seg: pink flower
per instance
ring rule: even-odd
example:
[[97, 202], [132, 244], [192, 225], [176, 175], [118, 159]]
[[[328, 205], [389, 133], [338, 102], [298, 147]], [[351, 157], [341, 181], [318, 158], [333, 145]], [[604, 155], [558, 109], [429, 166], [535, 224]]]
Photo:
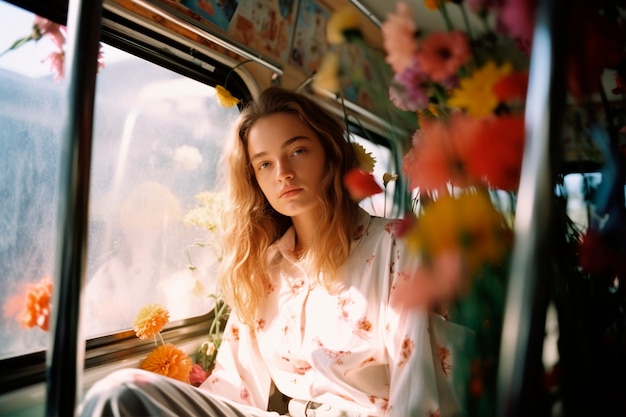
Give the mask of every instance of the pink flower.
[[392, 80], [389, 91], [389, 97], [395, 106], [402, 110], [409, 111], [416, 111], [424, 108], [428, 106], [428, 95], [427, 91], [428, 85], [427, 79], [425, 75], [420, 69], [418, 61], [414, 58], [413, 63], [400, 72], [395, 74]]
[[448, 79], [455, 75], [459, 69], [470, 59], [471, 55], [468, 40], [465, 34], [459, 31], [451, 32], [436, 32], [429, 36], [423, 41], [421, 50], [419, 51], [418, 58], [420, 64], [423, 72], [427, 74], [435, 81], [443, 81]]
[[97, 56], [98, 64], [98, 69], [101, 69], [105, 67], [104, 57], [104, 53], [102, 49], [102, 44], [99, 45], [98, 58]]
[[455, 299], [460, 294], [467, 290], [470, 284], [470, 277], [465, 267], [464, 255], [460, 250], [452, 249], [439, 253], [428, 266], [423, 266], [412, 272], [410, 276], [401, 274], [394, 283], [389, 301], [391, 308], [398, 310], [430, 310], [438, 305], [443, 304]]
[[37, 28], [42, 36], [48, 36], [56, 47], [61, 51], [63, 50], [65, 42], [66, 36], [65, 34], [66, 28], [63, 26], [54, 22], [39, 16], [35, 16], [33, 25]]
[[53, 52], [48, 55], [42, 62], [50, 61], [50, 69], [54, 76], [55, 81], [59, 81], [63, 78], [64, 74], [64, 61], [65, 55], [63, 51], [58, 52]]
[[436, 288], [435, 289], [436, 280], [430, 271], [424, 268], [420, 268], [410, 275], [404, 275], [397, 278], [392, 289], [389, 300], [390, 307], [395, 310], [422, 310], [427, 311], [430, 307], [432, 302], [435, 298]]
[[509, 35], [516, 40], [519, 48], [524, 52], [529, 53], [534, 29], [535, 12], [537, 4], [537, 0], [503, 0], [499, 9], [498, 26], [501, 31]]
[[[57, 50], [48, 55], [42, 62], [50, 61], [50, 69], [54, 76], [55, 81], [60, 81], [64, 76], [64, 62], [65, 54], [66, 32], [66, 27], [54, 22], [36, 15], [33, 24], [35, 31], [39, 35], [38, 39], [42, 36], [48, 36]], [[98, 70], [105, 67], [104, 56], [101, 43], [97, 58], [98, 62]]]
[[387, 53], [386, 62], [390, 64], [395, 73], [400, 73], [406, 68], [411, 65], [418, 48], [418, 44], [416, 36], [417, 30], [411, 11], [405, 2], [398, 2], [396, 6], [396, 14], [390, 13], [387, 17], [386, 21], [382, 24], [381, 28], [383, 35], [383, 45]]
[[210, 373], [205, 371], [200, 365], [196, 363], [192, 367], [189, 376], [189, 380], [190, 384], [197, 387], [201, 385], [208, 377]]

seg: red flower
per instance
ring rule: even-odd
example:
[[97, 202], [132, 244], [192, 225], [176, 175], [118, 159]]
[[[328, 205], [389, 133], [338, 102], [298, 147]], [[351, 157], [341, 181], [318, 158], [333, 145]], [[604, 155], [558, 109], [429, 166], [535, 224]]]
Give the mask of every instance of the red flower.
[[613, 244], [598, 231], [590, 228], [582, 238], [579, 245], [579, 263], [582, 268], [588, 272], [594, 274], [603, 274], [607, 273], [616, 277], [624, 276], [626, 269], [626, 265], [622, 255], [620, 253], [617, 245]]
[[469, 174], [473, 177], [485, 179], [491, 186], [501, 190], [514, 191], [518, 189], [525, 137], [524, 120], [522, 116], [504, 116], [484, 119], [472, 133], [476, 136], [468, 141], [471, 145], [468, 149], [465, 158], [466, 168]]
[[521, 101], [525, 100], [528, 86], [528, 72], [517, 71], [504, 76], [496, 82], [493, 88], [494, 93], [500, 102], [507, 102], [517, 100]]
[[576, 100], [583, 100], [586, 95], [598, 92], [601, 86], [600, 78], [606, 68], [615, 69], [624, 56], [623, 46], [626, 41], [624, 30], [619, 23], [614, 23], [605, 15], [599, 15], [597, 2], [575, 2], [575, 6], [570, 10], [569, 38], [567, 56], [567, 86]]
[[344, 184], [348, 190], [352, 199], [359, 201], [365, 198], [379, 193], [383, 191], [382, 187], [377, 183], [372, 174], [369, 173], [359, 168], [355, 168], [346, 174], [344, 178]]

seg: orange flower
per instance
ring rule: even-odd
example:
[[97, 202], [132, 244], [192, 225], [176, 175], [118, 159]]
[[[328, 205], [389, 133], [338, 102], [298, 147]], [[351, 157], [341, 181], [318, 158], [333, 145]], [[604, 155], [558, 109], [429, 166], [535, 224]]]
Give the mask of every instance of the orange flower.
[[[26, 299], [22, 310], [17, 317], [18, 322], [24, 327], [30, 328], [37, 326], [47, 332], [49, 328], [49, 318], [51, 310], [50, 302], [52, 294], [52, 288], [53, 286], [51, 278], [46, 276], [37, 283], [28, 285], [26, 292]], [[12, 298], [10, 304], [16, 305], [17, 298]], [[5, 312], [11, 309], [5, 305]]]
[[409, 179], [411, 188], [417, 188], [429, 190], [441, 190], [449, 183], [458, 186], [470, 185], [471, 180], [467, 175], [464, 158], [467, 148], [471, 145], [470, 141], [476, 136], [472, 133], [477, 127], [477, 120], [459, 112], [452, 115], [448, 122], [435, 120], [428, 123], [423, 123], [423, 127], [414, 134], [413, 141], [413, 147], [404, 158], [403, 165], [403, 170]]
[[384, 191], [374, 179], [373, 175], [359, 168], [355, 168], [346, 174], [344, 178], [344, 183], [349, 192], [352, 199], [356, 201], [359, 201], [365, 198]]
[[146, 358], [141, 364], [139, 368], [152, 372], [172, 378], [187, 383], [189, 382], [189, 376], [193, 365], [189, 356], [172, 344], [169, 343], [155, 348]]
[[169, 321], [169, 312], [159, 304], [150, 304], [143, 307], [136, 316], [133, 322], [133, 328], [140, 339], [148, 339], [157, 335]]

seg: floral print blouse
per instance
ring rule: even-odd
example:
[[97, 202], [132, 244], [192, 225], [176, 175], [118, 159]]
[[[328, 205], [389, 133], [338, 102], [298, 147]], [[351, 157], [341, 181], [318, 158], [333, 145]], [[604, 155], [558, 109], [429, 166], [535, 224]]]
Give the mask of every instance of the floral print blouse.
[[339, 409], [359, 412], [364, 416], [392, 416], [396, 417], [456, 415], [459, 411], [459, 402], [451, 378], [455, 352], [464, 347], [469, 331], [438, 316], [390, 306], [388, 302], [396, 281], [407, 278], [417, 261], [394, 235], [395, 220], [373, 217], [361, 210], [359, 228], [349, 257], [339, 271], [341, 285], [329, 292], [313, 277], [307, 276], [294, 256], [295, 234], [293, 228], [269, 249], [273, 267], [269, 272], [273, 282], [253, 329], [239, 322], [233, 313], [229, 319], [214, 371], [200, 387], [238, 402], [266, 409], [273, 381], [279, 391], [292, 398], [329, 404]]

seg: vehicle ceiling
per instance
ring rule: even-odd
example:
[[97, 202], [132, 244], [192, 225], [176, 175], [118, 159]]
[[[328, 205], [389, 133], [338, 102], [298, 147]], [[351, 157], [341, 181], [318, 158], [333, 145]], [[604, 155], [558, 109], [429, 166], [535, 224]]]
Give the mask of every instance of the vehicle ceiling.
[[[358, 7], [360, 4], [365, 9], [370, 11], [374, 18], [381, 22], [384, 21], [388, 14], [396, 12], [396, 4], [401, 1], [405, 2], [411, 10], [418, 29], [426, 33], [439, 30], [445, 30], [444, 22], [439, 12], [427, 9], [424, 4], [424, 0], [349, 0]], [[448, 6], [450, 17], [456, 28], [464, 28], [462, 17], [459, 7], [452, 7]], [[479, 27], [480, 22], [470, 13], [470, 22], [473, 27]]]

